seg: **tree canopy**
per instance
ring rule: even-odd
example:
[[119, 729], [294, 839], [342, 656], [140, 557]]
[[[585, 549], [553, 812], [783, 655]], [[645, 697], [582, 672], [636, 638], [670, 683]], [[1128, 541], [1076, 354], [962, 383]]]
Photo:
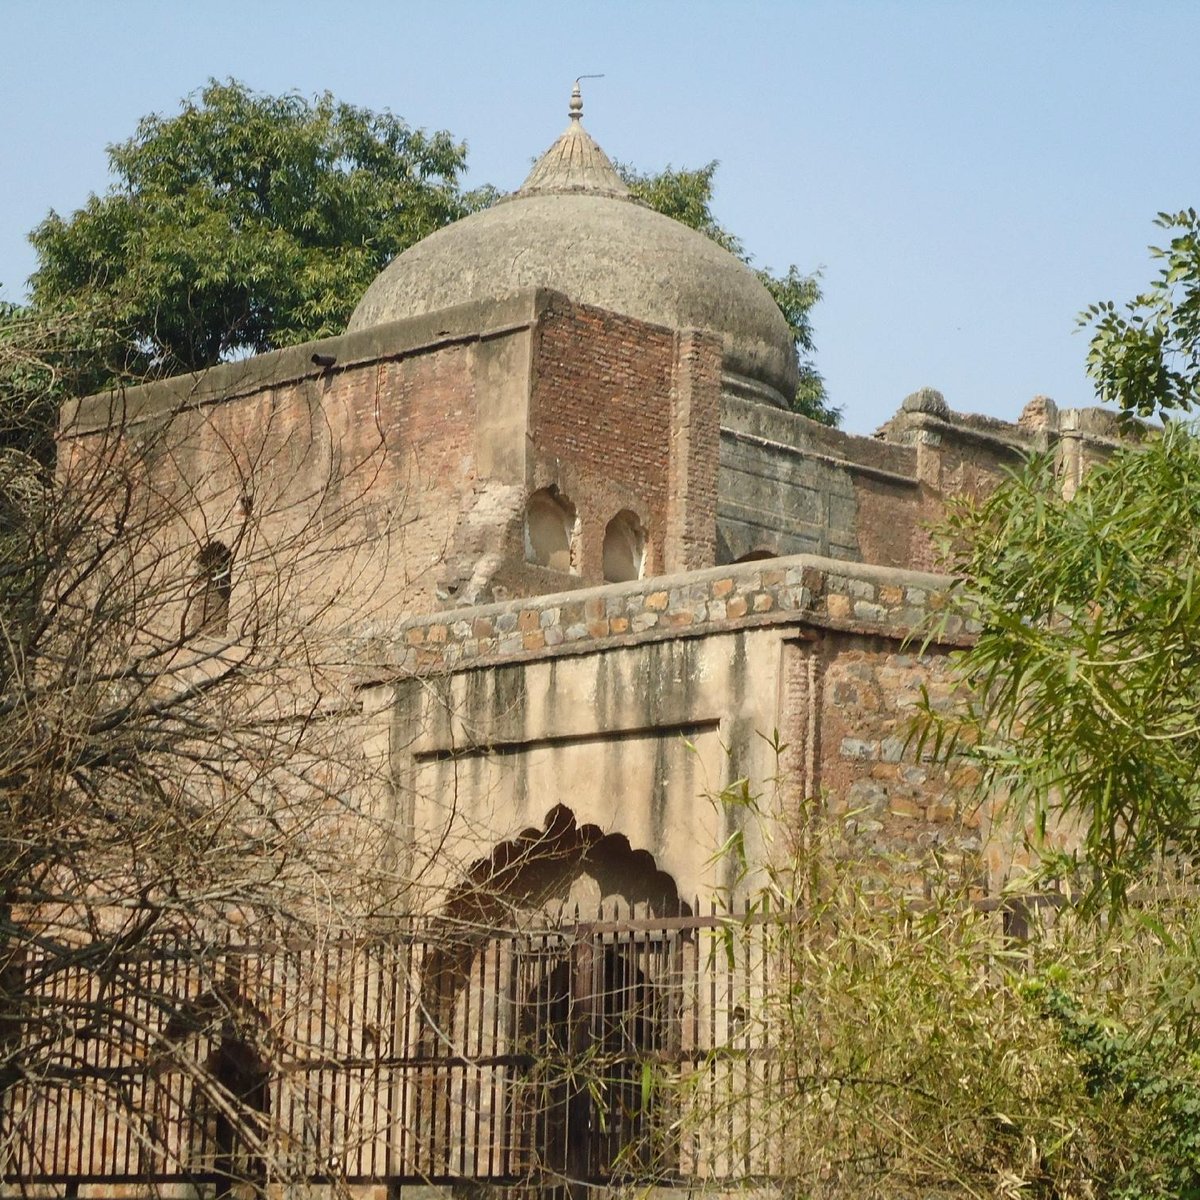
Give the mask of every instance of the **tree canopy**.
[[1121, 307], [1108, 300], [1093, 304], [1080, 316], [1080, 323], [1093, 329], [1087, 364], [1100, 400], [1118, 405], [1124, 414], [1147, 417], [1176, 410], [1187, 412], [1200, 400], [1200, 218], [1194, 208], [1174, 213], [1159, 213], [1155, 224], [1173, 234], [1165, 247], [1151, 247], [1151, 254], [1161, 268], [1146, 290]]
[[[963, 501], [949, 523], [947, 568], [963, 580], [962, 604], [981, 624], [977, 643], [960, 658], [963, 677], [972, 698], [963, 712], [926, 715], [943, 752], [965, 752], [984, 764], [983, 788], [1008, 792], [1039, 838], [1061, 817], [1077, 823], [1082, 833], [1083, 866], [1091, 886], [1118, 907], [1144, 871], [1164, 859], [1200, 852], [1200, 649], [1200, 440], [1194, 427], [1169, 420], [1162, 431], [1129, 423], [1130, 442], [1087, 472], [1074, 493], [1064, 489], [1052, 454], [1036, 459], [982, 502]], [[1092, 305], [1080, 318], [1094, 330], [1087, 361], [1099, 398], [1117, 404], [1125, 417], [1188, 410], [1200, 394], [1200, 229], [1192, 210], [1158, 217], [1160, 226], [1178, 231], [1167, 249], [1151, 248], [1162, 269], [1146, 290], [1120, 309], [1110, 301]]]
[[1173, 426], [1143, 447], [1131, 446], [1089, 472], [1069, 499], [1057, 487], [1052, 456], [1039, 459], [980, 504], [964, 504], [950, 523], [956, 549], [947, 565], [965, 581], [963, 601], [981, 623], [978, 640], [960, 661], [973, 698], [962, 712], [940, 717], [940, 729], [954, 732], [943, 748], [967, 752], [985, 766], [984, 788], [1008, 792], [1040, 839], [1059, 817], [1080, 820], [1086, 864], [1118, 902], [1134, 879], [1162, 853], [1200, 850], [1200, 725], [1195, 704], [1200, 691], [1200, 579], [1200, 441], [1183, 427]]
[[32, 281], [32, 301], [39, 307], [103, 305], [148, 365], [168, 374], [203, 368], [235, 353], [256, 352], [341, 332], [356, 301], [376, 274], [403, 249], [487, 200], [488, 194], [463, 193], [461, 185], [467, 149], [445, 132], [425, 134], [387, 112], [377, 113], [337, 101], [327, 92], [311, 102], [296, 94], [273, 96], [256, 93], [239, 83], [211, 81], [173, 117], [147, 116], [129, 141], [108, 148], [115, 184], [66, 220], [53, 211], [30, 235], [40, 262]]

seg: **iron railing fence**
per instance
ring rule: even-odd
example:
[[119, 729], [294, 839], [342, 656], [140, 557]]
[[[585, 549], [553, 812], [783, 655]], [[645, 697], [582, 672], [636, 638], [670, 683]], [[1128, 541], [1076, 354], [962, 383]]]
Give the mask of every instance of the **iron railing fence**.
[[193, 1182], [290, 1178], [409, 1182], [649, 1179], [679, 1181], [703, 1170], [698, 1147], [681, 1144], [676, 1079], [738, 1040], [738, 1017], [762, 990], [765, 959], [752, 950], [753, 926], [719, 915], [632, 919], [611, 913], [550, 928], [526, 930], [463, 929], [443, 922], [412, 924], [385, 937], [284, 946], [162, 944], [99, 963], [49, 950], [29, 954], [20, 977], [22, 1025], [14, 1078], [0, 1099], [0, 1179], [6, 1184]]
[[30, 953], [20, 975], [20, 1051], [0, 1099], [0, 1194], [19, 1194], [32, 1185], [58, 1185], [70, 1195], [82, 1184], [129, 1185], [193, 1183], [221, 1195], [237, 1180], [264, 1185], [283, 1180], [536, 1185], [541, 1193], [572, 1184], [652, 1183], [663, 1185], [769, 1178], [779, 1171], [784, 1133], [762, 1117], [782, 1080], [760, 1019], [778, 956], [778, 917], [696, 913], [687, 916], [636, 918], [614, 912], [528, 930], [466, 928], [442, 921], [410, 922], [387, 936], [280, 946], [161, 944], [101, 962], [52, 950]]

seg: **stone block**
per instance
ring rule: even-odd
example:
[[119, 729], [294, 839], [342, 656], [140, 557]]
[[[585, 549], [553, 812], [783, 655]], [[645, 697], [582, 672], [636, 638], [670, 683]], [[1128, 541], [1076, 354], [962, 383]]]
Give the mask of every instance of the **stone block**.
[[887, 610], [878, 604], [863, 600], [856, 600], [853, 605], [854, 616], [858, 621], [875, 622], [885, 622], [888, 615]]
[[838, 593], [831, 593], [826, 596], [826, 609], [830, 617], [839, 620], [848, 620], [851, 615], [851, 602], [848, 596]]
[[840, 753], [843, 758], [862, 761], [873, 761], [879, 757], [880, 744], [877, 740], [861, 739], [847, 737], [843, 739], [840, 745]]

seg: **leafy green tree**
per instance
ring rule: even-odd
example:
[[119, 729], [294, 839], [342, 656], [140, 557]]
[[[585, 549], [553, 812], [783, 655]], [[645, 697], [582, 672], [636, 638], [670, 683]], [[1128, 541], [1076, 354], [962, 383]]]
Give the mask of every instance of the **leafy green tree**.
[[[715, 160], [697, 169], [668, 168], [656, 173], [642, 173], [625, 164], [618, 164], [618, 169], [633, 193], [655, 210], [707, 235], [727, 250], [749, 264], [751, 260], [740, 240], [717, 221], [711, 207], [714, 179], [718, 164]], [[781, 276], [756, 267], [756, 272], [778, 305], [792, 332], [800, 359], [800, 378], [792, 410], [831, 426], [840, 424], [842, 409], [830, 404], [823, 380], [813, 361], [815, 347], [810, 312], [820, 298], [819, 274], [804, 275], [793, 265]]]
[[[964, 501], [949, 521], [946, 567], [963, 579], [962, 605], [980, 622], [979, 638], [959, 662], [971, 701], [957, 714], [926, 713], [924, 733], [942, 753], [965, 752], [982, 762], [984, 791], [1006, 791], [1043, 846], [1048, 866], [1085, 876], [1095, 898], [1119, 908], [1148, 869], [1165, 860], [1193, 859], [1200, 850], [1200, 584], [1200, 441], [1194, 428], [1171, 421], [1161, 432], [1130, 423], [1126, 429], [1140, 437], [1090, 469], [1074, 492], [1065, 495], [1051, 456], [1036, 459], [982, 502]], [[1189, 410], [1200, 394], [1200, 219], [1190, 211], [1159, 215], [1158, 225], [1175, 232], [1168, 247], [1150, 251], [1162, 266], [1150, 286], [1121, 309], [1109, 301], [1093, 305], [1079, 319], [1093, 329], [1087, 364], [1100, 399], [1116, 403], [1127, 418]], [[1063, 818], [1081, 830], [1081, 862], [1066, 860], [1044, 837]]]
[[232, 354], [254, 353], [341, 332], [358, 297], [383, 266], [407, 246], [487, 200], [490, 194], [464, 195], [459, 186], [467, 151], [448, 134], [412, 130], [399, 118], [337, 102], [328, 92], [311, 102], [296, 94], [272, 96], [255, 93], [236, 81], [212, 81], [174, 117], [147, 116], [131, 139], [108, 150], [115, 183], [104, 196], [94, 196], [67, 221], [53, 212], [30, 234], [40, 260], [31, 285], [35, 306], [103, 307], [114, 316], [116, 332], [138, 347], [147, 365], [169, 374], [208, 366]]
[[981, 623], [977, 642], [960, 657], [961, 674], [973, 698], [956, 714], [927, 713], [928, 727], [941, 753], [963, 752], [982, 762], [985, 792], [1007, 792], [1040, 841], [1062, 817], [1081, 826], [1084, 864], [1088, 872], [1114, 905], [1120, 905], [1133, 882], [1160, 857], [1200, 851], [1200, 639], [1200, 440], [1184, 426], [1172, 425], [1145, 445], [1124, 448], [1090, 471], [1069, 499], [1058, 487], [1052, 457], [1039, 458], [980, 503], [964, 503], [951, 519], [948, 568], [963, 579], [962, 605]]
[[1194, 208], [1174, 213], [1158, 213], [1156, 225], [1173, 233], [1167, 247], [1151, 247], [1151, 255], [1162, 264], [1157, 276], [1145, 291], [1119, 309], [1111, 300], [1092, 304], [1080, 317], [1081, 324], [1093, 328], [1087, 363], [1100, 400], [1117, 404], [1125, 414], [1147, 417], [1176, 410], [1189, 411], [1200, 399], [1200, 218]]

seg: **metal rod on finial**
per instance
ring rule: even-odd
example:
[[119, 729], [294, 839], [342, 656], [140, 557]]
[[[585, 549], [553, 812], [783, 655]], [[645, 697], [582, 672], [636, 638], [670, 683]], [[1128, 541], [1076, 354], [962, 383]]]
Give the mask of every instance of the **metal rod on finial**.
[[589, 79], [604, 78], [604, 73], [598, 74], [586, 74], [576, 77], [569, 105], [569, 116], [571, 120], [576, 121], [581, 119], [583, 109], [580, 85], [581, 79]]

